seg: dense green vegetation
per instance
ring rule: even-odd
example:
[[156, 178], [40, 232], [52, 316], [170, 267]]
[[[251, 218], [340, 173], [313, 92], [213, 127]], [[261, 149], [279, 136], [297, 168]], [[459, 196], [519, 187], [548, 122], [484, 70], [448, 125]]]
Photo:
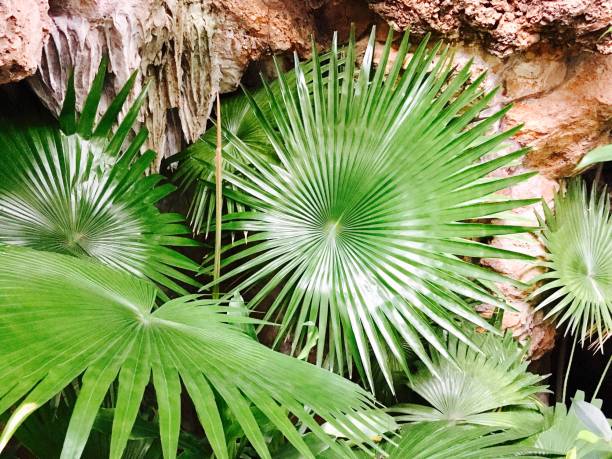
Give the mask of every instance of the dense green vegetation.
[[[547, 391], [547, 377], [530, 373], [526, 347], [501, 330], [502, 312], [511, 308], [495, 287], [495, 282], [534, 289], [533, 300], [581, 345], [593, 344], [600, 351], [612, 328], [612, 246], [609, 199], [606, 191], [574, 178], [558, 193], [553, 210], [546, 208], [539, 227], [497, 224], [494, 216], [539, 200], [507, 200], [496, 193], [531, 177], [531, 173], [501, 178], [492, 173], [521, 159], [525, 150], [507, 152], [507, 141], [519, 128], [499, 133], [492, 128], [508, 109], [484, 116], [495, 93], [482, 91], [483, 75], [472, 75], [469, 65], [455, 69], [450, 48], [426, 39], [413, 49], [407, 33], [396, 48], [391, 32], [382, 50], [376, 50], [374, 30], [362, 56], [354, 41], [321, 55], [313, 45], [313, 58], [285, 73], [277, 66], [278, 79], [225, 100], [222, 106], [223, 170], [222, 219], [215, 218], [216, 125], [197, 142], [170, 160], [182, 199], [191, 199], [187, 224], [178, 213], [162, 213], [157, 205], [176, 190], [162, 175], [147, 173], [156, 153], [144, 150], [147, 130], [133, 131], [146, 89], [126, 108], [134, 79], [130, 79], [104, 113], [98, 113], [107, 64], [103, 61], [81, 112], [77, 110], [72, 79], [58, 120], [2, 121], [0, 133], [0, 285], [0, 451], [14, 458], [26, 451], [39, 458], [296, 458], [309, 457], [474, 458], [533, 457], [603, 458], [612, 456], [612, 431], [595, 393], [589, 403], [580, 391], [569, 405], [546, 406], [537, 395]], [[517, 259], [540, 264], [546, 271], [531, 287], [476, 264], [479, 258]], [[485, 244], [487, 237], [538, 232], [548, 252], [545, 261]], [[221, 276], [214, 274], [211, 231], [222, 230]], [[484, 303], [496, 308], [490, 320], [480, 315], [474, 306]], [[606, 158], [599, 154], [584, 167]]]

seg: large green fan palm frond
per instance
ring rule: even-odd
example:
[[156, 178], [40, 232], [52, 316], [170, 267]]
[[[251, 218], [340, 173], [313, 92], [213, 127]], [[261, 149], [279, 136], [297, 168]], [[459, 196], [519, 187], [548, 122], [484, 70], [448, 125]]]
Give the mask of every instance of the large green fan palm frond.
[[451, 425], [444, 422], [426, 422], [407, 425], [402, 431], [402, 435], [398, 445], [389, 449], [389, 459], [499, 459], [515, 457], [532, 458], [540, 458], [548, 451], [520, 444], [521, 435], [509, 431], [505, 432], [489, 427], [483, 427]]
[[75, 109], [74, 81], [70, 78], [59, 123], [52, 119], [14, 124], [5, 119], [0, 125], [0, 153], [4, 164], [0, 171], [0, 242], [83, 257], [92, 257], [104, 263], [150, 279], [177, 292], [185, 291], [175, 280], [198, 286], [178, 269], [197, 270], [197, 264], [167, 246], [194, 245], [190, 239], [180, 236], [189, 232], [178, 214], [161, 213], [154, 204], [174, 190], [171, 184], [160, 184], [163, 178], [159, 175], [144, 176], [156, 155], [153, 151], [138, 154], [148, 135], [145, 127], [132, 137], [130, 133], [145, 97], [146, 89], [136, 99], [116, 128], [118, 118], [133, 85], [134, 75], [125, 85], [98, 120], [98, 108], [103, 90], [106, 64], [103, 60], [80, 114]]
[[539, 411], [530, 409], [538, 407], [534, 394], [547, 390], [540, 383], [545, 377], [527, 372], [528, 362], [524, 360], [525, 352], [514, 340], [511, 334], [507, 333], [502, 337], [488, 333], [484, 334], [475, 333], [470, 337], [478, 347], [478, 352], [453, 337], [448, 338], [447, 349], [453, 361], [433, 355], [435, 374], [426, 368], [410, 376], [409, 387], [426, 400], [431, 406], [411, 404], [398, 405], [391, 410], [398, 413], [397, 421], [445, 421], [459, 423], [466, 423], [521, 430], [537, 430], [543, 419]]
[[165, 458], [175, 457], [181, 422], [181, 392], [184, 388], [192, 399], [211, 446], [219, 459], [228, 457], [218, 404], [221, 399], [227, 404], [260, 457], [270, 457], [265, 440], [249, 407], [252, 402], [305, 457], [313, 457], [289, 418], [289, 413], [338, 451], [339, 446], [327, 437], [311, 413], [317, 414], [350, 438], [372, 445], [372, 441], [355, 426], [352, 419], [360, 419], [359, 412], [373, 406], [370, 396], [361, 388], [335, 374], [268, 349], [241, 332], [237, 325], [250, 319], [240, 315], [227, 314], [228, 308], [210, 300], [201, 300], [195, 295], [173, 299], [153, 311], [157, 291], [150, 283], [93, 261], [17, 247], [4, 246], [0, 248], [0, 415], [18, 402], [6, 424], [0, 440], [0, 451], [25, 418], [82, 374], [82, 384], [63, 445], [62, 458], [80, 457], [101, 404], [113, 381], [118, 380], [110, 450], [110, 458], [120, 458], [138, 411], [145, 390], [151, 379], [155, 389], [162, 446]]
[[522, 227], [478, 223], [476, 219], [535, 202], [498, 199], [492, 193], [522, 181], [526, 175], [503, 178], [488, 178], [489, 173], [523, 156], [523, 150], [489, 159], [517, 129], [498, 134], [486, 135], [505, 110], [478, 120], [494, 94], [481, 91], [482, 75], [469, 84], [469, 65], [455, 72], [450, 63], [449, 50], [422, 42], [404, 68], [409, 46], [408, 34], [402, 40], [394, 61], [390, 64], [391, 33], [375, 69], [375, 42], [373, 33], [358, 70], [354, 37], [341, 59], [335, 40], [327, 67], [321, 64], [317, 51], [313, 49], [314, 74], [310, 85], [296, 58], [294, 85], [280, 74], [278, 94], [266, 85], [266, 107], [251, 99], [255, 112], [281, 164], [265, 164], [236, 136], [226, 133], [252, 168], [228, 159], [235, 171], [224, 176], [253, 211], [228, 215], [222, 224], [225, 231], [249, 231], [247, 246], [224, 257], [222, 282], [249, 274], [234, 286], [243, 293], [257, 283], [264, 286], [249, 298], [248, 306], [253, 309], [269, 297], [267, 317], [282, 320], [277, 343], [290, 334], [294, 351], [302, 348], [313, 325], [318, 328], [317, 361], [341, 373], [354, 364], [371, 381], [370, 352], [379, 362], [387, 381], [391, 384], [388, 356], [405, 363], [402, 342], [406, 342], [423, 361], [429, 362], [422, 337], [446, 355], [436, 324], [467, 341], [459, 323], [462, 319], [492, 329], [463, 298], [467, 297], [502, 307], [506, 304], [488, 292], [478, 281], [512, 282], [504, 277], [467, 261], [462, 257], [493, 257], [530, 258], [475, 242], [473, 238], [527, 231]]
[[566, 323], [566, 332], [579, 335], [583, 343], [587, 337], [594, 336], [594, 340], [603, 351], [603, 343], [612, 331], [612, 222], [609, 199], [606, 190], [599, 192], [595, 186], [589, 192], [584, 182], [580, 179], [573, 179], [567, 185], [566, 191], [557, 194], [554, 203], [554, 213], [545, 207], [546, 213], [542, 237], [547, 253], [546, 260], [542, 264], [548, 271], [534, 280], [547, 282], [534, 292], [533, 297], [546, 293], [551, 294], [538, 305], [539, 309], [552, 305], [546, 317], [554, 317], [559, 327]]

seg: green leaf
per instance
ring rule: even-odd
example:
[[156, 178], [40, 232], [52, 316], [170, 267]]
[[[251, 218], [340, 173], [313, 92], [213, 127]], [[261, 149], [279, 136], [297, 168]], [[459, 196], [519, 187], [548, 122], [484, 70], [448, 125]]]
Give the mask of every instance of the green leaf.
[[133, 83], [131, 79], [112, 103], [98, 125], [94, 126], [98, 106], [102, 91], [106, 65], [103, 60], [81, 115], [76, 112], [74, 101], [74, 81], [70, 79], [59, 125], [54, 119], [41, 123], [34, 121], [16, 124], [4, 119], [0, 125], [0, 148], [4, 165], [0, 171], [0, 243], [10, 244], [83, 257], [92, 257], [106, 264], [154, 281], [180, 293], [186, 292], [175, 280], [196, 286], [200, 284], [175, 269], [197, 271], [197, 264], [166, 246], [195, 244], [183, 236], [190, 231], [179, 219], [169, 222], [154, 205], [175, 189], [170, 184], [157, 185], [163, 179], [160, 175], [144, 176], [155, 156], [154, 152], [139, 153], [147, 135], [146, 129], [141, 130], [124, 149], [120, 148], [143, 102], [144, 92], [135, 101], [117, 131], [111, 130]]
[[596, 148], [587, 153], [578, 164], [576, 167], [576, 170], [580, 171], [594, 164], [605, 162], [612, 160], [612, 144], [601, 146]]
[[525, 351], [515, 341], [509, 332], [502, 337], [489, 333], [473, 333], [470, 338], [478, 348], [473, 349], [453, 336], [449, 337], [446, 348], [452, 360], [445, 359], [434, 355], [433, 371], [423, 368], [415, 374], [410, 376], [408, 386], [424, 399], [432, 406], [405, 404], [394, 407], [390, 410], [398, 414], [395, 420], [412, 422], [427, 421], [445, 421], [489, 426], [531, 433], [538, 430], [542, 422], [542, 416], [535, 408], [539, 407], [535, 394], [546, 391], [546, 387], [539, 384], [545, 377], [527, 372], [528, 361], [524, 360]]
[[612, 452], [612, 440], [609, 422], [601, 411], [601, 400], [597, 400], [592, 403], [584, 402], [584, 395], [583, 391], [578, 391], [573, 399], [569, 410], [562, 403], [557, 403], [555, 407], [546, 407], [545, 416], [546, 424], [542, 431], [529, 439], [529, 443], [536, 447], [546, 449], [559, 455], [568, 455], [572, 453], [579, 458], [602, 458], [609, 457]]
[[540, 264], [549, 271], [533, 282], [545, 281], [544, 285], [537, 289], [531, 296], [535, 298], [543, 294], [549, 295], [538, 305], [538, 309], [547, 308], [547, 317], [553, 317], [559, 327], [566, 323], [566, 333], [579, 334], [582, 343], [590, 337], [603, 351], [603, 344], [612, 330], [612, 219], [610, 213], [610, 203], [606, 190], [598, 191], [595, 185], [589, 192], [582, 179], [573, 179], [568, 183], [566, 192], [559, 192], [555, 197], [554, 213], [547, 209], [542, 237], [547, 253], [546, 260]]
[[270, 457], [258, 424], [252, 421], [250, 403], [260, 409], [300, 452], [307, 453], [308, 449], [287, 416], [292, 415], [336, 451], [345, 454], [345, 449], [328, 437], [312, 416], [316, 414], [355, 441], [374, 447], [373, 441], [350, 421], [359, 413], [374, 406], [370, 395], [354, 384], [332, 373], [268, 349], [241, 332], [235, 322], [245, 321], [244, 317], [226, 314], [228, 308], [217, 301], [200, 299], [195, 295], [173, 299], [153, 311], [157, 291], [152, 285], [133, 276], [92, 261], [19, 247], [1, 246], [0, 252], [0, 415], [15, 405], [0, 437], [0, 452], [14, 432], [29, 415], [83, 374], [83, 382], [64, 442], [63, 457], [78, 457], [83, 450], [104, 396], [118, 376], [117, 400], [112, 429], [112, 458], [121, 457], [146, 385], [151, 381], [157, 395], [161, 442], [165, 458], [175, 457], [180, 425], [179, 392], [183, 380], [217, 457], [227, 458], [216, 392], [232, 411], [262, 457]]
[[[214, 181], [214, 162], [216, 143], [216, 124], [206, 131], [198, 140], [183, 151], [167, 159], [165, 163], [178, 165], [172, 179], [183, 193], [192, 193], [188, 214], [189, 222], [195, 235], [203, 231], [207, 234], [212, 226], [215, 206], [214, 197], [214, 186], [211, 190], [206, 182]], [[248, 159], [242, 156], [239, 149], [230, 141], [230, 137], [237, 137], [249, 153], [259, 157], [263, 161], [273, 163], [278, 161], [266, 134], [249, 102], [247, 95], [240, 93], [221, 100], [221, 125], [223, 132], [223, 157], [248, 165]], [[224, 211], [230, 214], [245, 209], [245, 205], [233, 197], [234, 186], [230, 185], [229, 191], [223, 190]], [[320, 75], [312, 70], [321, 67], [328, 68], [329, 54], [320, 57], [320, 63], [316, 65], [309, 61], [301, 64], [304, 76], [309, 82]], [[259, 89], [251, 95], [259, 103], [266, 103], [266, 89]], [[278, 81], [271, 81], [268, 86], [277, 95], [279, 91]], [[287, 80], [295, 82], [296, 73], [291, 70], [285, 73]], [[225, 170], [233, 170], [231, 164], [224, 160], [223, 166]]]
[[[496, 296], [484, 290], [475, 279], [505, 282], [505, 277], [464, 260], [463, 256], [518, 258], [523, 256], [470, 241], [475, 234], [483, 237], [521, 231], [526, 228], [480, 224], [471, 220], [536, 202], [500, 200], [493, 193], [526, 178], [489, 178], [491, 172], [522, 156], [523, 151], [488, 160], [517, 129], [492, 135], [487, 134], [506, 110], [481, 118], [494, 93], [482, 94], [479, 78], [471, 85], [469, 65], [454, 72], [447, 49], [438, 44], [429, 49], [424, 40], [406, 66], [409, 39], [405, 36], [389, 70], [383, 61], [375, 67], [374, 55], [389, 56], [393, 42], [391, 34], [379, 54], [372, 35], [358, 70], [354, 38], [346, 49], [339, 50], [335, 41], [324, 63], [315, 50], [307, 68], [297, 61], [291, 75], [280, 74], [275, 86], [264, 84], [264, 94], [248, 95], [256, 121], [264, 132], [280, 164], [264, 160], [231, 130], [225, 132], [241, 159], [229, 154], [225, 161], [232, 167], [224, 175], [225, 181], [252, 200], [252, 212], [230, 214], [223, 222], [224, 230], [249, 232], [248, 244], [226, 247], [233, 252], [224, 258], [220, 282], [235, 280], [232, 292], [240, 290], [252, 310], [264, 301], [270, 304], [265, 320], [282, 320], [276, 344], [291, 336], [294, 356], [312, 344], [305, 323], [312, 323], [318, 328], [317, 362], [341, 373], [355, 365], [372, 384], [372, 355], [392, 386], [388, 355], [405, 366], [405, 341], [420, 359], [429, 361], [422, 340], [442, 349], [442, 340], [437, 325], [466, 339], [459, 322], [483, 323], [469, 299], [505, 306]], [[255, 295], [246, 296], [254, 284], [262, 287]]]
[[522, 436], [511, 432], [498, 431], [498, 429], [490, 427], [461, 426], [442, 422], [428, 422], [408, 425], [402, 431], [402, 435], [397, 447], [388, 449], [389, 453], [389, 459], [449, 459], [499, 459], [517, 457], [540, 458], [549, 451], [516, 443]]

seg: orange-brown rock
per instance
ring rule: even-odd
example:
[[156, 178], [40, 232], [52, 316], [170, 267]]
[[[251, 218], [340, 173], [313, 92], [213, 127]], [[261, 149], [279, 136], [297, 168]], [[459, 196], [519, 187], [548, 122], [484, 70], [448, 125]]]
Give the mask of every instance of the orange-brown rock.
[[17, 81], [29, 76], [35, 72], [40, 61], [42, 48], [48, 34], [50, 22], [47, 12], [48, 8], [47, 0], [1, 0], [0, 5], [0, 84]]
[[538, 170], [552, 178], [566, 177], [575, 173], [575, 166], [588, 151], [600, 145], [611, 143], [612, 115], [612, 55], [602, 55], [584, 52], [577, 55], [565, 55], [558, 53], [534, 55], [511, 67], [504, 75], [509, 100], [515, 100], [514, 106], [505, 119], [506, 124], [525, 124], [522, 130], [515, 138], [520, 144], [533, 147], [525, 160], [525, 165]]
[[[523, 289], [507, 284], [500, 283], [496, 286], [504, 296], [505, 300], [514, 310], [506, 310], [503, 315], [502, 328], [510, 330], [519, 341], [530, 343], [529, 354], [531, 360], [537, 360], [553, 348], [555, 343], [555, 327], [552, 322], [544, 320], [544, 312], [535, 310], [528, 300], [531, 289]], [[557, 187], [557, 182], [539, 174], [501, 193], [511, 199], [543, 198], [550, 206]], [[529, 261], [506, 259], [482, 259], [481, 263], [508, 277], [528, 284], [536, 276], [542, 272], [535, 264]], [[520, 234], [518, 235], [496, 236], [490, 241], [490, 245], [502, 249], [526, 254], [536, 258], [544, 256], [544, 249], [538, 237], [532, 234]], [[532, 226], [538, 226], [536, 212], [541, 213], [541, 205], [534, 205], [513, 210], [505, 219], [498, 221], [499, 223]], [[495, 175], [506, 176], [527, 172], [523, 166], [516, 166], [497, 171]], [[479, 309], [483, 312], [490, 310], [490, 306], [484, 305]]]
[[450, 39], [476, 41], [480, 42], [491, 52], [500, 56], [505, 56], [517, 51], [525, 50], [535, 43], [542, 41], [575, 45], [582, 48], [595, 49], [603, 53], [612, 53], [612, 37], [600, 38], [612, 23], [612, 3], [608, 0], [407, 0], [373, 0], [369, 6], [398, 30], [410, 29], [419, 34], [432, 32]]

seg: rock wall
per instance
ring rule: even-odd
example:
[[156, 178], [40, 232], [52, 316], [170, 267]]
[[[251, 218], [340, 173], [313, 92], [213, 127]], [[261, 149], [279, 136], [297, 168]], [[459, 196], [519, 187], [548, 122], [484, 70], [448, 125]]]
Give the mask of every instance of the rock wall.
[[47, 0], [0, 0], [0, 84], [18, 81], [33, 74], [40, 62], [43, 44], [47, 38], [50, 26], [50, 22], [47, 12], [48, 7]]
[[31, 81], [34, 90], [52, 110], [58, 111], [64, 92], [69, 69], [74, 68], [78, 102], [82, 103], [101, 56], [108, 53], [113, 82], [106, 90], [111, 97], [134, 70], [138, 71], [136, 88], [140, 89], [146, 81], [150, 82], [149, 97], [142, 117], [150, 132], [150, 146], [160, 153], [158, 160], [181, 149], [185, 142], [192, 142], [204, 131], [216, 92], [234, 91], [248, 63], [264, 55], [292, 50], [303, 52], [309, 48], [309, 35], [314, 28], [312, 8], [302, 2], [218, 0], [51, 0], [48, 8], [51, 24], [49, 38], [43, 49], [38, 73]]
[[503, 57], [529, 48], [538, 42], [545, 41], [555, 43], [565, 47], [569, 45], [596, 50], [605, 53], [612, 53], [612, 36], [599, 40], [603, 32], [612, 24], [612, 3], [608, 0], [405, 0], [373, 0], [370, 6], [395, 28], [404, 30], [409, 28], [418, 34], [432, 32], [450, 39], [480, 42], [491, 53]]

